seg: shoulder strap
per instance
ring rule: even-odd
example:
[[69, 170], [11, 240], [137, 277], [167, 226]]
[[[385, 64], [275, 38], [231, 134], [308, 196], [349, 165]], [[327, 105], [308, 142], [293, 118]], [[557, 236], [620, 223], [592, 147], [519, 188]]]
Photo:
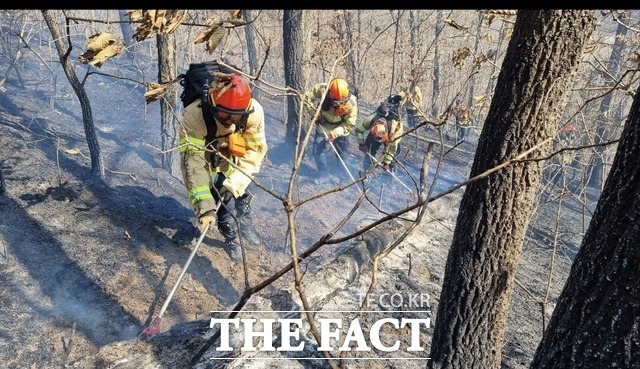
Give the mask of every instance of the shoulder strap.
[[207, 134], [205, 138], [205, 142], [211, 142], [215, 139], [217, 131], [217, 127], [208, 98], [208, 88], [205, 84], [205, 87], [202, 92], [201, 99], [201, 108], [203, 116], [207, 130]]

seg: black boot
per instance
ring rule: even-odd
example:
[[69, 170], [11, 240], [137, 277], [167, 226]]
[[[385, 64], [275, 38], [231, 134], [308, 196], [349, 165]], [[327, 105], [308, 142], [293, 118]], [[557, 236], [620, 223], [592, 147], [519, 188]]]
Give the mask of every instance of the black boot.
[[240, 228], [240, 235], [247, 241], [252, 244], [256, 245], [260, 245], [261, 241], [258, 235], [253, 229], [252, 223], [252, 219], [250, 214], [245, 214], [239, 218]]
[[238, 218], [240, 229], [240, 234], [243, 239], [252, 244], [256, 245], [260, 245], [261, 241], [259, 237], [256, 233], [253, 228], [251, 212], [251, 208], [249, 203], [251, 198], [248, 192], [242, 196], [236, 199], [235, 206], [236, 204], [236, 214]]
[[237, 235], [235, 224], [232, 220], [228, 221], [219, 221], [217, 225], [220, 232], [225, 238], [225, 242], [230, 258], [235, 261], [241, 261], [242, 259], [241, 247]]
[[232, 238], [234, 239], [228, 239], [226, 240], [227, 250], [232, 261], [242, 261], [242, 252], [241, 248], [240, 243], [237, 238]]

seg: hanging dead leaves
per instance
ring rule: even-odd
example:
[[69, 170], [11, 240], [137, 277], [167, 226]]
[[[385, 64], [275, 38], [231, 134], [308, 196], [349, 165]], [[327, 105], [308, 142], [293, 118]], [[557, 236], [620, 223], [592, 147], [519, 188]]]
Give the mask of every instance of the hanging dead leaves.
[[[182, 24], [186, 14], [186, 10], [128, 10], [127, 14], [132, 22], [140, 22], [133, 36], [135, 40], [139, 42], [159, 34], [172, 34]], [[243, 26], [247, 23], [242, 20], [242, 10], [229, 10], [227, 13], [227, 18], [220, 20], [216, 17], [212, 17], [206, 20], [203, 26], [207, 27], [197, 35], [194, 40], [194, 44], [204, 43], [206, 51], [211, 55], [222, 42], [227, 33], [227, 28]]]
[[139, 42], [155, 36], [157, 34], [172, 34], [182, 22], [186, 14], [186, 10], [130, 10], [126, 13], [131, 21], [141, 22], [134, 33], [133, 38]]
[[[141, 41], [159, 34], [172, 34], [182, 24], [187, 12], [183, 10], [130, 10], [126, 13], [131, 22], [140, 22], [133, 36], [136, 41]], [[206, 51], [211, 55], [223, 42], [225, 37], [228, 33], [227, 28], [242, 26], [246, 25], [246, 22], [242, 20], [242, 10], [228, 10], [226, 19], [220, 20], [216, 17], [211, 17], [206, 20], [204, 25], [191, 24], [195, 26], [203, 26], [206, 28], [197, 34], [194, 40], [194, 44], [204, 43]], [[166, 93], [166, 89], [169, 84], [178, 81], [175, 80], [162, 83], [147, 83], [144, 96], [147, 104], [163, 97]]]
[[166, 93], [167, 83], [160, 84], [156, 83], [149, 82], [151, 83], [146, 83], [146, 90], [144, 95], [145, 101], [148, 104], [154, 101], [161, 99]]
[[87, 49], [86, 51], [78, 56], [79, 62], [86, 64], [88, 63], [99, 68], [109, 59], [121, 53], [124, 48], [124, 43], [122, 39], [110, 33], [104, 32], [93, 35], [88, 38]]

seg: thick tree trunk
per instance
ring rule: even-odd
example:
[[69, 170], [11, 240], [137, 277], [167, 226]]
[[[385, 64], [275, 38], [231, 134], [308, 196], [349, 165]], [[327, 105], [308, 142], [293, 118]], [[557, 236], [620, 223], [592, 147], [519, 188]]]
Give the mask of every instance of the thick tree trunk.
[[614, 161], [596, 209], [550, 321], [534, 357], [531, 368], [640, 368], [640, 272], [639, 222], [640, 216], [640, 167], [637, 162], [640, 155], [640, 87], [636, 92], [634, 101], [620, 141]]
[[[618, 121], [609, 121], [615, 115], [612, 114], [611, 103], [614, 91], [613, 91], [604, 96], [600, 103], [598, 118], [596, 121], [596, 133], [594, 139], [595, 144], [606, 142], [611, 139], [612, 132], [611, 126], [617, 127]], [[614, 82], [611, 76], [617, 77], [620, 70], [622, 49], [625, 43], [625, 36], [627, 32], [627, 26], [619, 22], [613, 47], [607, 63], [608, 72], [605, 76], [605, 86], [613, 86]], [[603, 182], [604, 175], [604, 158], [605, 152], [604, 147], [595, 147], [590, 168], [586, 171], [591, 173], [588, 182], [589, 186], [600, 189]]]
[[[512, 164], [468, 185], [462, 199], [451, 248], [448, 256], [440, 302], [438, 306], [428, 368], [499, 368], [507, 315], [517, 264], [540, 175], [541, 163], [537, 161], [526, 161]], [[575, 10], [520, 10], [517, 18], [489, 112], [480, 137], [470, 176], [477, 176], [531, 149], [554, 132], [582, 54], [583, 47], [595, 28], [595, 16], [593, 11]], [[550, 148], [548, 144], [530, 152], [528, 158], [546, 154]]]

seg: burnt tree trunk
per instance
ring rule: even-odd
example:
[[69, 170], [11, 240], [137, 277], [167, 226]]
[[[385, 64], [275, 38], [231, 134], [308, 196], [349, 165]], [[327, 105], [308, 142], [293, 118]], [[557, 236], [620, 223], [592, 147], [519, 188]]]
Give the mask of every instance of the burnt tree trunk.
[[90, 153], [91, 167], [91, 177], [104, 180], [105, 176], [105, 169], [96, 133], [90, 102], [87, 93], [78, 78], [69, 57], [71, 51], [72, 45], [68, 45], [68, 47], [65, 51], [65, 46], [60, 28], [56, 21], [52, 10], [41, 10], [46, 23], [50, 31], [59, 56], [62, 67], [80, 103], [82, 113], [85, 135]]
[[[304, 10], [283, 10], [283, 25], [284, 65], [285, 82], [287, 86], [298, 91], [304, 91], [304, 81], [302, 69], [302, 63], [304, 50], [303, 43], [303, 32], [300, 31], [303, 25]], [[299, 138], [298, 134], [300, 125], [300, 117], [301, 101], [299, 97], [293, 94], [288, 94], [287, 99], [286, 134], [285, 142], [292, 147]], [[300, 132], [303, 136], [305, 132]]]
[[437, 10], [436, 30], [433, 43], [434, 47], [433, 71], [432, 92], [432, 104], [431, 113], [433, 117], [438, 118], [438, 106], [437, 102], [440, 91], [440, 69], [439, 65], [440, 61], [440, 55], [438, 43], [440, 35], [444, 29], [443, 12], [442, 10]]
[[604, 366], [611, 368], [640, 368], [640, 272], [639, 222], [640, 216], [640, 167], [637, 162], [640, 155], [640, 87], [636, 92], [634, 101], [620, 140], [614, 161], [591, 221], [550, 321], [534, 356], [531, 368], [600, 368]]
[[[244, 20], [248, 23], [245, 29], [245, 36], [249, 69], [249, 74], [256, 77], [259, 71], [258, 56], [255, 41], [255, 32], [254, 30], [255, 26], [253, 23], [255, 20], [252, 15], [251, 10], [245, 9], [242, 12]], [[254, 99], [260, 101], [261, 95], [261, 91], [255, 87], [252, 91], [252, 95]]]
[[[438, 306], [428, 368], [499, 368], [505, 331], [505, 323], [515, 278], [516, 268], [540, 176], [542, 163], [538, 161], [520, 161], [507, 166], [468, 185], [462, 199], [451, 246], [447, 260], [442, 292]], [[594, 12], [583, 10], [520, 10], [518, 14], [489, 112], [480, 137], [470, 176], [477, 176], [529, 150], [546, 138], [552, 136], [564, 106], [582, 55], [583, 48], [596, 26]], [[525, 158], [545, 155], [551, 146], [546, 144], [528, 154]]]
[[[596, 133], [594, 139], [594, 144], [600, 144], [608, 141], [612, 139], [614, 129], [608, 128], [612, 126], [618, 128], [619, 121], [615, 119], [615, 115], [612, 110], [611, 103], [614, 91], [611, 91], [601, 99], [598, 116], [596, 120]], [[605, 85], [609, 87], [613, 86], [615, 82], [612, 78], [617, 78], [620, 71], [623, 47], [625, 43], [625, 38], [627, 31], [627, 27], [624, 23], [619, 23], [617, 29], [613, 47], [607, 63], [608, 74], [603, 74], [605, 79]], [[588, 178], [588, 185], [594, 188], [600, 189], [603, 182], [604, 174], [605, 152], [604, 147], [594, 147], [594, 153], [587, 172], [591, 172]]]

